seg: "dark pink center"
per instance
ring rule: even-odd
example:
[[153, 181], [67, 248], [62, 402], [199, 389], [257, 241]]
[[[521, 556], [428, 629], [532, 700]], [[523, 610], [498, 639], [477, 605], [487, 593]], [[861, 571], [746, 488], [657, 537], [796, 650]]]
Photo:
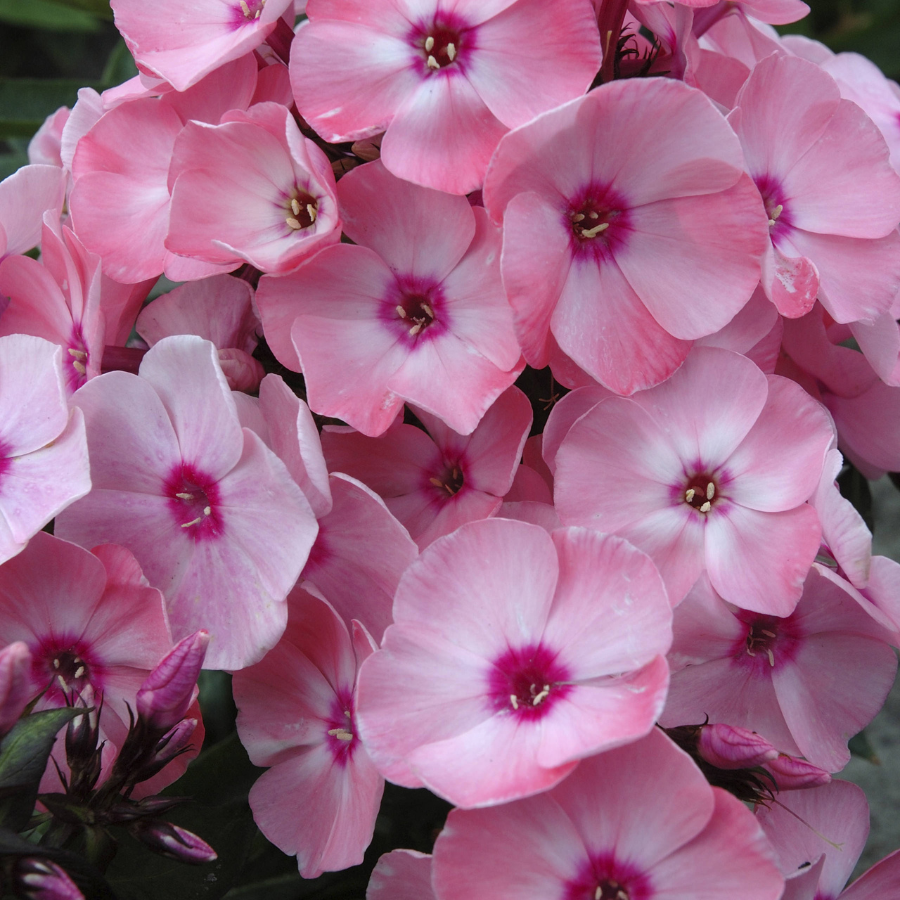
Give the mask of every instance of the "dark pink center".
[[40, 647], [33, 655], [32, 671], [36, 682], [42, 686], [48, 686], [47, 696], [58, 701], [74, 693], [79, 694], [87, 684], [91, 684], [95, 691], [100, 689], [102, 667], [94, 661], [88, 644], [82, 640], [55, 636], [42, 641]]
[[428, 74], [443, 71], [456, 71], [473, 47], [473, 33], [459, 17], [442, 11], [438, 13], [430, 24], [421, 23], [410, 36], [410, 41], [421, 55], [424, 73]]
[[719, 498], [719, 484], [713, 475], [703, 472], [693, 476], [685, 483], [683, 498], [686, 503], [699, 512], [704, 514], [709, 512], [716, 504]]
[[443, 467], [429, 478], [429, 483], [438, 493], [438, 499], [445, 500], [456, 495], [462, 488], [465, 482], [463, 467], [459, 461], [453, 463], [445, 461]]
[[571, 247], [577, 256], [593, 256], [597, 261], [612, 258], [617, 247], [622, 246], [631, 230], [629, 213], [627, 201], [609, 185], [592, 184], [570, 200], [565, 215], [565, 222], [571, 233]]
[[237, 2], [233, 2], [231, 8], [231, 27], [234, 28], [245, 25], [255, 23], [260, 17], [265, 6], [266, 0], [237, 0]]
[[173, 472], [165, 486], [165, 493], [169, 500], [169, 507], [178, 525], [192, 540], [197, 541], [218, 538], [223, 532], [223, 523], [219, 506], [219, 490], [216, 482], [189, 464], [184, 464]]
[[764, 175], [754, 179], [757, 187], [761, 194], [768, 220], [770, 237], [776, 245], [779, 239], [785, 236], [791, 228], [792, 222], [789, 206], [783, 188], [776, 180], [767, 175]]
[[5, 474], [12, 466], [12, 454], [8, 447], [0, 440], [0, 483]]
[[342, 767], [348, 764], [359, 741], [356, 732], [353, 703], [352, 691], [342, 690], [335, 697], [329, 717], [326, 721], [326, 739], [327, 745], [332, 753], [335, 764]]
[[744, 636], [735, 642], [732, 653], [735, 661], [758, 670], [761, 675], [794, 658], [798, 647], [800, 635], [792, 617], [784, 618], [742, 611], [738, 616], [745, 627]]
[[632, 866], [616, 861], [613, 855], [604, 855], [592, 858], [583, 868], [579, 876], [566, 885], [562, 900], [651, 900], [653, 895], [648, 878], [640, 873]]
[[441, 286], [430, 281], [413, 277], [398, 277], [395, 288], [391, 291], [382, 303], [380, 318], [389, 323], [392, 330], [399, 332], [413, 346], [423, 339], [432, 339], [447, 331], [446, 304]]
[[568, 694], [572, 688], [570, 674], [567, 668], [557, 660], [557, 654], [540, 644], [508, 650], [494, 662], [489, 688], [490, 696], [497, 711], [505, 710], [524, 719], [536, 719], [545, 716], [557, 701]]

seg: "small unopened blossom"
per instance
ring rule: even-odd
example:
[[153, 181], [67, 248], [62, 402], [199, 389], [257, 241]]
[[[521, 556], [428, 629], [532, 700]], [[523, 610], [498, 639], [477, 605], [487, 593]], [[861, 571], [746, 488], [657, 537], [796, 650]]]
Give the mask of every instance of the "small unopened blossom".
[[148, 847], [161, 855], [186, 863], [201, 864], [212, 862], [218, 858], [215, 850], [195, 834], [176, 825], [164, 821], [150, 822], [139, 820], [136, 824], [129, 828], [130, 833]]
[[85, 900], [84, 895], [64, 869], [49, 859], [37, 857], [23, 857], [16, 862], [14, 878], [19, 892], [17, 895], [28, 900]]

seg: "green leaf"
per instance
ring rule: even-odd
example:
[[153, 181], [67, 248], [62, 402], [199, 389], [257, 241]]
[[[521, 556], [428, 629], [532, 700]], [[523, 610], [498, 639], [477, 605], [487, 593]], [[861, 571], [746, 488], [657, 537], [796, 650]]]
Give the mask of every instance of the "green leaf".
[[89, 32], [96, 31], [100, 27], [96, 16], [67, 3], [63, 4], [52, 0], [0, 0], [0, 21], [21, 27], [68, 32], [74, 31]]
[[124, 41], [120, 40], [116, 43], [107, 60], [102, 77], [105, 84], [113, 86], [123, 83], [139, 73], [130, 51]]
[[156, 855], [125, 832], [114, 832], [120, 841], [119, 850], [105, 875], [121, 900], [215, 900], [224, 896], [234, 884], [243, 866], [256, 829], [247, 800], [248, 791], [261, 770], [253, 766], [235, 734], [201, 754], [189, 767], [184, 776], [163, 793], [169, 795], [194, 797], [195, 801], [175, 810], [166, 819], [197, 834], [215, 849], [219, 857], [215, 862], [198, 866], [190, 865]]
[[[48, 116], [62, 106], [73, 106], [77, 98], [77, 90], [85, 84], [76, 79], [26, 79], [0, 78], [0, 140], [11, 137], [31, 137]], [[96, 84], [90, 85], [100, 92], [104, 89], [104, 85]]]
[[69, 8], [75, 10], [81, 10], [97, 18], [111, 21], [113, 18], [113, 13], [108, 0], [54, 0], [55, 3]]
[[21, 719], [0, 745], [0, 789], [19, 788], [17, 792], [0, 800], [0, 824], [16, 832], [26, 826], [33, 812], [40, 782], [48, 761], [57, 733], [67, 722], [84, 711], [71, 708], [61, 708], [34, 713]]

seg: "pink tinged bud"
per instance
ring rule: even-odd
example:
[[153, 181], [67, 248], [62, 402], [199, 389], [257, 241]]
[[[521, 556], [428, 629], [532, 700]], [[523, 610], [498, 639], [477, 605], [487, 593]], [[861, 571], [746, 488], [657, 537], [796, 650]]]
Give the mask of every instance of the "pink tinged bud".
[[132, 829], [132, 833], [144, 844], [162, 855], [188, 863], [200, 864], [212, 862], [218, 858], [216, 852], [198, 836], [173, 824], [165, 822], [155, 822], [148, 824], [141, 824]]
[[698, 743], [698, 752], [703, 759], [712, 765], [722, 769], [748, 768], [772, 762], [780, 758], [776, 748], [758, 734], [743, 728], [722, 724], [711, 724], [702, 727]]
[[34, 900], [84, 900], [84, 895], [61, 867], [47, 860], [25, 857], [17, 865], [16, 876], [18, 891], [17, 896]]
[[26, 644], [21, 641], [17, 641], [0, 650], [0, 736], [5, 735], [14, 725], [33, 696], [30, 676], [31, 664], [31, 654]]
[[155, 730], [166, 732], [183, 719], [194, 698], [194, 690], [209, 642], [209, 633], [201, 630], [183, 639], [165, 656], [145, 680], [137, 694], [136, 703], [139, 717]]
[[831, 776], [827, 771], [802, 760], [780, 753], [775, 760], [766, 762], [765, 767], [772, 775], [779, 791], [784, 790], [794, 790], [819, 786], [831, 783]]
[[167, 763], [188, 747], [198, 724], [198, 719], [183, 719], [162, 737], [156, 746], [155, 763]]

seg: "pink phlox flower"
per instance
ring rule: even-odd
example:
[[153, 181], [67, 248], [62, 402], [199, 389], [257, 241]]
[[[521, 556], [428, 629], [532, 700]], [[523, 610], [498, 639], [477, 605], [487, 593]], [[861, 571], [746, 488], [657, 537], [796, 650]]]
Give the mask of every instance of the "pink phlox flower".
[[528, 364], [540, 369], [549, 363], [552, 335], [563, 352], [594, 379], [618, 394], [629, 394], [666, 380], [684, 360], [693, 340], [718, 331], [740, 311], [759, 282], [760, 260], [766, 245], [766, 227], [755, 188], [744, 172], [740, 144], [722, 116], [702, 93], [670, 79], [635, 79], [611, 82], [512, 131], [503, 138], [491, 162], [484, 188], [485, 205], [495, 223], [503, 222], [502, 278], [513, 310], [517, 336]]
[[842, 890], [864, 848], [869, 831], [869, 811], [864, 792], [857, 785], [844, 781], [834, 781], [817, 789], [779, 794], [779, 804], [758, 807], [757, 817], [775, 849], [779, 867], [787, 879], [785, 897], [791, 900], [883, 900], [895, 895], [900, 887], [900, 856], [893, 854], [865, 873], [846, 890]]
[[249, 798], [255, 820], [266, 837], [286, 853], [297, 856], [300, 873], [305, 878], [359, 864], [372, 837], [384, 783], [370, 759], [358, 732], [356, 679], [359, 666], [373, 651], [375, 644], [360, 623], [354, 622], [350, 630], [325, 599], [297, 587], [289, 594], [289, 618], [284, 636], [261, 662], [234, 675], [233, 683], [239, 736], [255, 765], [271, 767], [254, 783]]
[[419, 410], [417, 414], [427, 431], [399, 422], [379, 437], [372, 438], [351, 430], [327, 427], [322, 436], [324, 452], [330, 471], [346, 473], [361, 481], [377, 493], [421, 548], [465, 523], [494, 515], [512, 484], [532, 420], [531, 406], [526, 396], [514, 386], [507, 389], [490, 408], [470, 436], [458, 434], [437, 418]]
[[231, 269], [245, 261], [264, 272], [281, 275], [296, 268], [304, 259], [340, 239], [340, 222], [333, 169], [323, 151], [301, 133], [288, 108], [266, 101], [243, 111], [238, 109], [223, 115], [218, 126], [191, 120], [176, 139], [168, 175], [172, 196], [169, 224], [165, 244], [169, 251]]
[[434, 848], [433, 881], [437, 900], [493, 900], [497, 898], [588, 900], [650, 900], [727, 897], [737, 900], [778, 900], [785, 886], [770, 844], [750, 811], [725, 791], [710, 786], [690, 758], [656, 728], [640, 741], [583, 760], [575, 772], [551, 790], [533, 797], [487, 809], [452, 810]]
[[281, 17], [291, 5], [292, 0], [198, 0], [186, 6], [176, 0], [159, 0], [149, 7], [140, 0], [111, 0], [117, 26], [141, 70], [166, 80], [179, 91], [184, 91], [224, 64], [248, 55], [270, 35]]
[[469, 523], [434, 542], [403, 574], [394, 601], [394, 624], [387, 629], [381, 649], [365, 662], [360, 674], [359, 727], [371, 757], [384, 776], [406, 787], [426, 786], [459, 807], [491, 806], [548, 789], [571, 772], [579, 759], [633, 741], [651, 730], [665, 696], [667, 672], [662, 656], [670, 642], [670, 608], [659, 574], [646, 556], [622, 540], [582, 528], [557, 529], [551, 536], [539, 526], [497, 518]]
[[0, 182], [0, 260], [12, 255], [22, 254], [34, 248], [40, 241], [44, 212], [48, 211], [58, 219], [62, 209], [65, 193], [66, 176], [62, 169], [47, 165], [25, 165]]
[[[133, 555], [121, 546], [104, 545], [91, 552], [42, 532], [35, 535], [21, 554], [0, 567], [0, 643], [23, 641], [31, 650], [30, 700], [42, 694], [37, 709], [62, 707], [84, 695], [86, 705], [98, 705], [102, 736], [112, 742], [109, 755], [123, 742], [129, 728], [129, 705], [134, 711], [137, 692], [148, 673], [172, 647], [162, 593], [148, 585]], [[65, 752], [57, 748], [58, 761], [65, 765]], [[47, 778], [54, 771], [51, 763]]]
[[605, 399], [588, 411], [569, 428], [555, 457], [555, 493], [557, 509], [564, 524], [586, 525], [620, 535], [647, 552], [660, 568], [673, 604], [677, 604], [704, 570], [721, 596], [748, 609], [775, 615], [789, 615], [800, 596], [804, 579], [820, 544], [821, 530], [814, 509], [806, 502], [816, 490], [834, 435], [828, 412], [789, 379], [763, 374], [750, 360], [731, 351], [712, 347], [696, 347], [676, 375], [663, 384], [628, 398]]
[[742, 89], [728, 118], [743, 146], [747, 169], [759, 190], [769, 225], [769, 246], [763, 261], [762, 288], [783, 315], [796, 319], [810, 310], [817, 297], [837, 322], [868, 321], [889, 310], [900, 283], [900, 178], [890, 165], [887, 144], [875, 125], [857, 105], [843, 98], [834, 79], [816, 65], [798, 57], [772, 55], [758, 64]]
[[806, 579], [804, 592], [794, 612], [785, 617], [762, 614], [728, 605], [714, 592], [707, 578], [701, 578], [675, 613], [675, 637], [669, 657], [673, 673], [668, 698], [660, 722], [666, 727], [705, 721], [720, 722], [758, 732], [787, 755], [804, 757], [813, 765], [834, 773], [849, 761], [848, 739], [868, 724], [881, 707], [894, 679], [898, 662], [890, 644], [897, 637], [879, 624], [824, 570], [815, 564]]
[[251, 356], [257, 345], [261, 325], [253, 307], [253, 289], [246, 281], [227, 275], [220, 275], [185, 284], [159, 297], [143, 309], [134, 327], [150, 347], [165, 337], [177, 334], [193, 334], [211, 341], [217, 348], [220, 364], [231, 389], [256, 392], [265, 373], [260, 363]]
[[92, 489], [84, 418], [80, 410], [68, 408], [62, 348], [39, 337], [18, 334], [0, 337], [0, 564], [22, 551], [29, 539], [70, 504], [86, 495]]
[[596, 73], [601, 59], [599, 32], [589, 4], [578, 0], [556, 0], [551, 7], [540, 0], [504, 0], [500, 2], [419, 0], [403, 4], [357, 0], [314, 0], [308, 6], [309, 24], [299, 30], [291, 52], [291, 79], [300, 114], [328, 141], [339, 142], [368, 137], [386, 130], [381, 152], [385, 166], [399, 178], [451, 193], [464, 194], [481, 187], [488, 161], [502, 134], [539, 114], [585, 93]]
[[87, 99], [82, 126], [89, 126], [81, 135], [74, 127], [78, 105], [68, 123], [74, 130], [69, 141], [78, 140], [71, 152], [74, 183], [69, 200], [74, 230], [89, 249], [101, 256], [104, 273], [122, 283], [134, 283], [166, 273], [173, 281], [194, 280], [237, 268], [238, 261], [228, 265], [177, 256], [166, 249], [172, 185], [170, 170], [176, 140], [186, 122], [194, 120], [217, 124], [227, 111], [246, 109], [252, 101], [257, 84], [257, 67], [252, 55], [229, 63], [183, 94], [171, 91], [158, 96], [139, 96], [105, 109], [101, 98]]
[[165, 337], [144, 355], [139, 376], [113, 371], [91, 381], [77, 394], [86, 422], [95, 490], [57, 520], [57, 533], [86, 546], [114, 539], [133, 550], [151, 584], [164, 590], [174, 637], [178, 640], [204, 627], [211, 634], [207, 667], [235, 669], [255, 662], [276, 643], [284, 629], [287, 613], [284, 600], [302, 568], [318, 529], [308, 502], [282, 463], [251, 430], [241, 428], [233, 396], [222, 373], [214, 345], [196, 336]]
[[40, 262], [25, 256], [8, 257], [0, 265], [0, 294], [9, 298], [9, 304], [0, 316], [0, 334], [32, 334], [60, 345], [64, 350], [64, 369], [68, 393], [73, 393], [89, 379], [99, 375], [105, 339], [105, 320], [101, 310], [102, 280], [99, 257], [89, 252], [67, 226], [60, 226], [58, 215], [51, 210], [45, 213], [41, 241], [42, 253]]
[[467, 200], [400, 181], [378, 161], [354, 169], [340, 180], [337, 190], [345, 232], [358, 246], [341, 244], [324, 249], [288, 277], [262, 277], [257, 295], [267, 341], [282, 364], [304, 372], [310, 407], [319, 414], [340, 418], [368, 436], [382, 435], [400, 411], [405, 400], [440, 418], [461, 435], [471, 433], [494, 400], [513, 383], [524, 366], [512, 326], [512, 317], [500, 278], [500, 238], [483, 209], [471, 207]]
[[412, 850], [398, 849], [382, 855], [373, 869], [366, 891], [366, 900], [436, 900], [432, 885], [432, 856]]

